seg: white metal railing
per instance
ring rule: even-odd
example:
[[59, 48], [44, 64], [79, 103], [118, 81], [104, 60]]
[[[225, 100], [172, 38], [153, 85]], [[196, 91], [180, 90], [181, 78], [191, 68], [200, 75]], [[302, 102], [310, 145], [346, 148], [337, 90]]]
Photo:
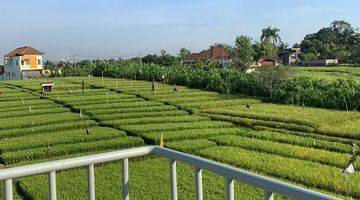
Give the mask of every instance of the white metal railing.
[[260, 188], [264, 190], [264, 199], [271, 200], [274, 198], [274, 193], [278, 193], [293, 199], [331, 200], [333, 200], [337, 198], [286, 183], [273, 179], [258, 175], [226, 165], [206, 159], [176, 151], [156, 146], [142, 147], [99, 154], [61, 160], [11, 168], [4, 169], [0, 170], [0, 181], [4, 181], [5, 185], [5, 200], [13, 200], [13, 185], [12, 180], [18, 178], [47, 173], [48, 175], [49, 195], [49, 199], [56, 200], [57, 196], [56, 191], [56, 172], [62, 170], [70, 169], [80, 167], [87, 167], [88, 171], [88, 199], [95, 200], [95, 189], [94, 166], [96, 164], [122, 160], [122, 199], [129, 200], [129, 192], [130, 188], [129, 183], [128, 160], [130, 158], [153, 154], [170, 159], [170, 176], [171, 200], [177, 200], [177, 183], [176, 162], [179, 161], [193, 166], [195, 171], [194, 176], [196, 199], [203, 200], [202, 179], [202, 170], [207, 170], [219, 175], [225, 177], [226, 191], [228, 200], [234, 200], [234, 180], [236, 180]]

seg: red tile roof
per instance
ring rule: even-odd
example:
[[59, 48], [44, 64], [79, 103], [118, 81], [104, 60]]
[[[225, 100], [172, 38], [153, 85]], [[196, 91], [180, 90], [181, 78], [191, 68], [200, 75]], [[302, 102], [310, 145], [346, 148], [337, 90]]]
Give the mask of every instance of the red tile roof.
[[218, 46], [212, 46], [207, 50], [201, 51], [200, 53], [196, 53], [192, 54], [189, 55], [184, 58], [184, 61], [193, 61], [200, 60], [215, 59], [219, 59], [217, 60], [224, 59], [230, 59], [230, 54], [224, 49]]
[[5, 57], [12, 57], [24, 55], [43, 55], [44, 53], [29, 46], [24, 46], [26, 47], [21, 47], [14, 50], [6, 54]]

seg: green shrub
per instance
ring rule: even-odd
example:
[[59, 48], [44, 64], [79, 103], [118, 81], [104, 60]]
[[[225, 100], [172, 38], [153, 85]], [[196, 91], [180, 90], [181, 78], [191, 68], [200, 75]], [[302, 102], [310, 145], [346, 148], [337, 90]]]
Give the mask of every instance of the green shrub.
[[80, 118], [79, 115], [72, 113], [59, 113], [57, 114], [48, 114], [40, 115], [28, 116], [11, 118], [7, 118], [0, 120], [0, 129], [9, 129], [24, 128], [28, 128], [41, 125], [51, 124], [63, 122], [78, 121], [88, 118], [85, 116], [82, 117], [84, 118]]
[[197, 151], [202, 156], [222, 162], [228, 163], [245, 169], [262, 173], [268, 175], [295, 182], [302, 185], [313, 188], [316, 188], [329, 191], [336, 193], [350, 196], [354, 198], [360, 198], [360, 176], [357, 174], [352, 175], [349, 181], [344, 185], [345, 179], [341, 174], [342, 169], [335, 167], [328, 166], [313, 162], [309, 162], [307, 161], [284, 157], [276, 155], [266, 154], [234, 147], [212, 147]]
[[279, 155], [284, 157], [288, 157], [300, 159], [310, 161], [317, 162], [328, 165], [337, 167], [342, 168], [348, 160], [351, 155], [332, 152], [324, 150], [320, 150], [312, 148], [304, 147], [297, 146], [289, 144], [284, 144], [249, 138], [246, 138], [233, 135], [229, 135], [225, 136], [221, 136], [215, 137], [209, 139], [223, 146], [230, 146], [243, 148], [245, 149], [258, 151], [266, 153]]
[[7, 130], [0, 130], [0, 138], [13, 137], [20, 137], [25, 135], [38, 134], [50, 132], [55, 132], [69, 130], [74, 129], [85, 128], [86, 126], [90, 127], [98, 125], [96, 124], [98, 123], [92, 120], [83, 120], [81, 121], [75, 121], [51, 124], [51, 125], [38, 126], [30, 128], [9, 129]]
[[44, 147], [51, 147], [55, 145], [64, 144], [71, 144], [94, 141], [104, 140], [126, 136], [126, 133], [122, 131], [110, 128], [98, 127], [92, 127], [88, 129], [90, 131], [88, 136], [85, 128], [80, 129], [76, 130], [65, 131], [55, 132], [48, 132], [41, 134], [31, 135], [27, 135], [19, 137], [2, 139], [0, 142], [0, 149], [1, 153], [13, 151], [24, 150], [35, 148]]
[[1, 155], [2, 160], [7, 164], [15, 164], [20, 162], [29, 161], [35, 161], [39, 159], [49, 158], [53, 159], [59, 156], [75, 154], [83, 152], [87, 152], [91, 153], [96, 152], [107, 150], [113, 150], [121, 148], [129, 148], [143, 145], [143, 141], [139, 138], [133, 137], [123, 137], [119, 138], [106, 140], [94, 141], [83, 143], [57, 145], [49, 147], [41, 147], [39, 148], [22, 150], [10, 152], [6, 152]]
[[187, 115], [189, 114], [185, 111], [179, 110], [171, 110], [167, 111], [158, 111], [152, 112], [154, 111], [144, 112], [125, 113], [123, 114], [107, 114], [97, 115], [94, 117], [100, 121], [112, 120], [121, 119], [136, 119], [146, 117], [158, 117], [163, 116], [161, 117], [168, 116], [182, 116]]
[[213, 146], [216, 146], [216, 143], [205, 139], [198, 139], [196, 140], [186, 140], [174, 142], [165, 143], [165, 147], [170, 148], [175, 150], [184, 152], [188, 153], [192, 153], [197, 150]]
[[162, 116], [158, 117], [156, 116], [140, 118], [130, 119], [121, 119], [105, 121], [100, 124], [102, 124], [106, 126], [112, 126], [131, 125], [156, 124], [169, 123], [190, 122], [210, 121], [210, 119], [209, 118], [198, 116], [185, 115], [181, 116]]
[[165, 131], [178, 130], [195, 129], [212, 128], [231, 127], [235, 126], [231, 123], [225, 122], [209, 121], [206, 121], [202, 122], [190, 122], [170, 123], [155, 124], [135, 125], [115, 125], [116, 128], [118, 128], [131, 132], [135, 134], [141, 135], [145, 133], [154, 132]]

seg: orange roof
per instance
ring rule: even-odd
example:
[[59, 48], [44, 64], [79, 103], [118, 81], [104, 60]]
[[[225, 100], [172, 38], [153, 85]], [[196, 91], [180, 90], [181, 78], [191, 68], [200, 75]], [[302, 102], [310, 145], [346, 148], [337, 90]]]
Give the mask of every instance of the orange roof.
[[196, 53], [192, 54], [189, 55], [184, 58], [185, 61], [191, 61], [200, 60], [205, 59], [203, 60], [210, 59], [230, 59], [230, 55], [224, 48], [217, 46], [212, 46], [207, 50], [201, 51], [200, 53]]
[[43, 55], [44, 53], [29, 46], [24, 46], [26, 47], [20, 47], [6, 54], [5, 57], [12, 57], [26, 55]]

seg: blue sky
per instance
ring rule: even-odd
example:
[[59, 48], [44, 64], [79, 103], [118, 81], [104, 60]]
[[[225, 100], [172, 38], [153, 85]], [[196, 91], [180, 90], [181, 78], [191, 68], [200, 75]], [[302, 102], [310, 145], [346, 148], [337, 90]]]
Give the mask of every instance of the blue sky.
[[1, 9], [0, 14], [0, 54], [2, 55], [18, 46], [30, 45], [46, 53], [46, 59], [62, 59], [74, 54], [81, 55], [118, 57], [134, 56], [138, 54], [157, 53], [162, 49], [176, 55], [181, 47], [185, 47], [194, 52], [204, 49], [216, 42], [223, 42], [232, 44], [236, 36], [243, 34], [251, 36], [254, 40], [258, 40], [262, 28], [273, 25], [281, 30], [280, 34], [283, 40], [290, 44], [301, 41], [306, 34], [315, 32], [321, 28], [327, 26], [335, 19], [344, 19], [356, 27], [360, 27], [360, 0], [354, 0], [216, 0], [142, 0], [38, 0], [34, 1], [24, 0], [0, 0]]

